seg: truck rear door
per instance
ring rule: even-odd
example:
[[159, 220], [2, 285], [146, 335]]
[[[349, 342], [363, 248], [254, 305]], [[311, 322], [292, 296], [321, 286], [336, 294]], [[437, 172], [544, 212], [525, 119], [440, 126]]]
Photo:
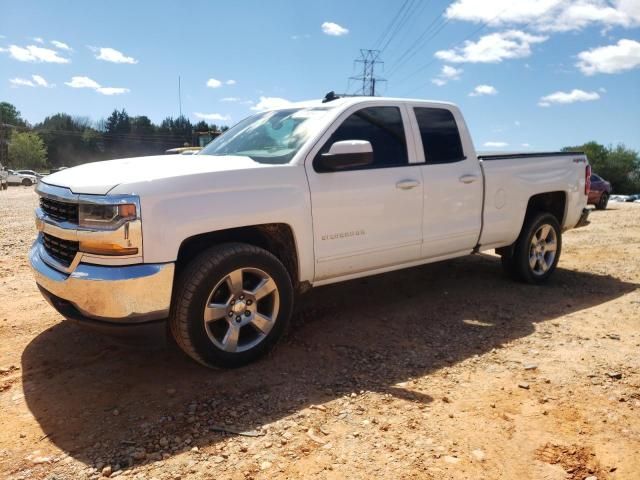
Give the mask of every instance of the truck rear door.
[[423, 195], [423, 243], [421, 253], [422, 258], [432, 258], [472, 251], [477, 243], [481, 228], [482, 215], [483, 185], [482, 172], [462, 116], [456, 108], [441, 105], [435, 106], [416, 104], [409, 107], [416, 143], [417, 155], [422, 163]]

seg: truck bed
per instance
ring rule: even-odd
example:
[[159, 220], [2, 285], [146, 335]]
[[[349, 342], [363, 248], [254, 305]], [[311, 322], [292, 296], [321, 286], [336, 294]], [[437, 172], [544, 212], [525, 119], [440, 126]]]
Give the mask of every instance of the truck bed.
[[527, 153], [511, 153], [479, 154], [478, 158], [483, 172], [485, 185], [484, 194], [483, 225], [479, 244], [482, 250], [508, 245], [515, 241], [521, 229], [530, 199], [536, 195], [554, 192], [553, 201], [556, 205], [555, 209], [558, 213], [562, 229], [572, 228], [579, 222], [585, 195], [585, 169], [587, 165], [586, 155], [579, 152], [529, 152]]

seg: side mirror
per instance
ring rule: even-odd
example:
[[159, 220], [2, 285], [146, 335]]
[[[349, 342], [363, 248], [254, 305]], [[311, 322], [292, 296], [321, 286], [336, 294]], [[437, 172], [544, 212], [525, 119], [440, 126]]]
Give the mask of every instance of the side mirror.
[[336, 142], [332, 144], [328, 152], [320, 155], [316, 158], [315, 165], [317, 170], [321, 172], [329, 172], [368, 166], [373, 162], [373, 149], [369, 141], [361, 140], [347, 140]]

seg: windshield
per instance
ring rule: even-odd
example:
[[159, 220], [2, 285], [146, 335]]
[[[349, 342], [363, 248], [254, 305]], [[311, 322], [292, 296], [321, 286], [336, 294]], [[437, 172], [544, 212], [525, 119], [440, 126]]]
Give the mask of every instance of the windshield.
[[302, 146], [321, 123], [329, 108], [317, 107], [319, 108], [295, 108], [266, 112], [254, 115], [242, 121], [208, 144], [198, 155], [211, 155], [218, 156], [229, 155], [246, 156], [259, 163], [282, 164], [289, 163]]

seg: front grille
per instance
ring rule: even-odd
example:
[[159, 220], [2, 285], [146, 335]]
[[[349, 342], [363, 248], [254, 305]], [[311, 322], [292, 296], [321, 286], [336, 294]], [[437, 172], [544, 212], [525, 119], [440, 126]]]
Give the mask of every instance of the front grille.
[[40, 197], [40, 205], [43, 211], [49, 216], [58, 221], [64, 221], [76, 224], [78, 223], [78, 204], [59, 201], [44, 197]]
[[52, 257], [65, 266], [69, 267], [78, 252], [80, 242], [74, 241], [63, 240], [45, 233], [43, 235], [43, 242], [46, 252]]

